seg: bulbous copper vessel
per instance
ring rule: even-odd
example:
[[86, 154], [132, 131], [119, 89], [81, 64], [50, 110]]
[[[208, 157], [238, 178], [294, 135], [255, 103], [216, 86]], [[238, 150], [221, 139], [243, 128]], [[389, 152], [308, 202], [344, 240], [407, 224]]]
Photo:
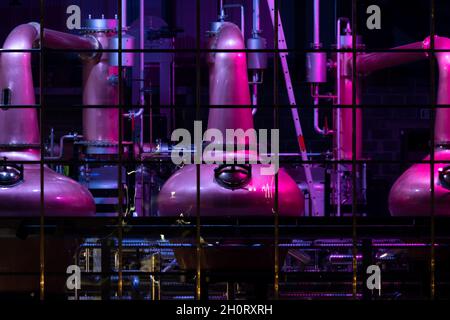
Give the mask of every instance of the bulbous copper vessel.
[[[270, 217], [274, 215], [275, 175], [261, 175], [262, 164], [238, 165], [200, 164], [200, 217], [237, 217], [241, 216]], [[225, 138], [225, 129], [253, 129], [253, 124], [247, 70], [246, 53], [234, 52], [214, 52], [209, 54], [210, 72], [210, 104], [222, 106], [224, 108], [212, 108], [209, 113], [208, 128], [218, 129]], [[274, 269], [275, 258], [272, 239], [261, 239], [244, 238], [231, 240], [203, 239], [209, 245], [201, 249], [200, 266], [203, 270], [216, 271], [247, 271], [253, 274], [256, 270], [271, 273]], [[158, 196], [159, 215], [164, 216], [174, 216], [195, 217], [197, 213], [197, 178], [197, 165], [190, 164], [184, 166], [168, 179]], [[301, 216], [304, 212], [304, 197], [294, 180], [281, 168], [278, 173], [279, 189], [279, 216]], [[245, 45], [241, 32], [236, 25], [224, 22], [210, 41], [211, 49], [237, 50], [244, 49]], [[173, 242], [189, 244], [194, 247], [181, 247], [173, 249], [181, 269], [194, 270], [198, 267], [194, 234], [185, 234]], [[228, 143], [248, 147], [250, 141], [241, 137]], [[234, 156], [241, 152], [247, 156], [258, 156], [255, 150], [234, 152]], [[280, 248], [278, 262], [282, 264], [287, 251]], [[241, 105], [247, 108], [225, 108], [229, 105]], [[225, 150], [222, 156], [226, 158], [229, 153]], [[211, 154], [206, 153], [205, 158], [208, 159]], [[234, 279], [232, 274], [227, 277]]]
[[[3, 94], [0, 112], [0, 217], [12, 217], [17, 218], [35, 216], [40, 216], [42, 207], [41, 196], [44, 191], [43, 213], [46, 217], [95, 216], [95, 204], [92, 196], [88, 190], [73, 180], [57, 173], [45, 166], [42, 173], [44, 189], [41, 191], [41, 175], [38, 120], [36, 110], [31, 68], [31, 52], [11, 52], [7, 51], [0, 54], [0, 89]], [[0, 294], [21, 294], [30, 297], [30, 293], [39, 293], [41, 282], [39, 274], [41, 262], [41, 252], [45, 255], [45, 276], [44, 283], [45, 293], [63, 294], [65, 286], [65, 277], [48, 275], [51, 273], [64, 274], [68, 265], [73, 264], [73, 255], [78, 245], [78, 239], [47, 235], [45, 237], [45, 251], [41, 251], [40, 237], [30, 236], [20, 240], [14, 233], [10, 237], [4, 236], [0, 239], [2, 254], [0, 261], [0, 271], [9, 275], [0, 277]], [[40, 38], [40, 26], [35, 23], [19, 25], [10, 34], [4, 44], [4, 49], [15, 50], [30, 50]], [[44, 45], [57, 48], [68, 48], [91, 49], [94, 44], [91, 39], [44, 29]], [[35, 163], [21, 165], [22, 160]], [[22, 108], [29, 105], [31, 108]]]
[[[393, 216], [430, 216], [432, 212], [431, 203], [431, 164], [415, 164], [404, 173], [395, 183], [390, 191], [389, 200], [389, 207], [390, 211]], [[439, 161], [450, 161], [450, 110], [447, 108], [438, 108], [436, 112], [435, 133], [435, 144], [437, 147], [434, 153], [435, 164], [434, 167], [434, 200], [435, 214], [441, 216], [450, 216], [450, 164]], [[441, 50], [449, 50], [449, 52], [440, 52], [436, 53], [439, 69], [439, 83], [437, 105], [446, 105], [450, 104], [450, 39], [437, 36], [435, 38], [435, 48]], [[424, 41], [424, 47], [427, 48], [431, 45], [429, 38]], [[424, 160], [429, 161], [430, 155]]]
[[[393, 216], [431, 216], [431, 165], [427, 163], [420, 163], [412, 166], [397, 180], [390, 191], [389, 200], [389, 210]], [[434, 154], [435, 159], [434, 172], [434, 196], [435, 214], [442, 216], [450, 215], [450, 162], [450, 149], [437, 149]], [[423, 160], [430, 161], [430, 155]], [[447, 161], [447, 163], [439, 163], [439, 161]]]
[[[16, 105], [23, 106], [34, 106], [35, 100], [32, 78], [31, 63], [31, 54], [27, 52], [3, 52], [0, 57], [0, 90], [8, 92], [9, 99], [0, 111], [0, 160], [6, 158], [7, 162], [0, 164], [0, 216], [39, 216], [41, 212], [41, 175], [39, 162], [40, 158], [40, 151], [36, 148], [39, 143], [39, 134], [36, 109], [32, 108], [15, 108]], [[73, 180], [59, 174], [44, 166], [44, 215], [49, 216], [91, 216], [95, 214], [95, 204], [92, 196], [88, 190]], [[40, 38], [39, 34], [40, 30], [39, 25], [34, 23], [17, 26], [10, 34], [4, 43], [4, 49], [13, 50], [30, 50]], [[75, 47], [89, 45], [92, 40], [49, 30], [45, 30], [45, 38], [52, 47], [59, 46], [66, 47], [71, 44]], [[37, 164], [27, 164], [22, 167], [14, 165], [14, 161], [35, 161]]]
[[[261, 175], [262, 164], [251, 164], [251, 174], [241, 167], [236, 169], [235, 178], [245, 180], [245, 174], [250, 178], [240, 187], [225, 187], [221, 181], [221, 174], [226, 175], [229, 168], [211, 164], [202, 164], [200, 168], [200, 187], [201, 191], [200, 216], [273, 216], [274, 209], [275, 175]], [[253, 124], [248, 81], [246, 56], [245, 52], [231, 52], [211, 52], [209, 57], [210, 69], [210, 104], [224, 106], [224, 108], [213, 108], [209, 111], [208, 127], [220, 130], [225, 138], [225, 129], [253, 129]], [[158, 198], [159, 214], [163, 216], [178, 216], [182, 214], [186, 216], [196, 216], [196, 165], [186, 165], [172, 176], [165, 184], [159, 194]], [[294, 181], [284, 170], [279, 169], [279, 212], [281, 216], [301, 216], [304, 211], [304, 196]], [[237, 50], [246, 48], [240, 29], [232, 23], [224, 22], [210, 42], [211, 49]], [[225, 108], [228, 105], [245, 105], [247, 108]], [[239, 145], [244, 145], [249, 141], [234, 141]]]

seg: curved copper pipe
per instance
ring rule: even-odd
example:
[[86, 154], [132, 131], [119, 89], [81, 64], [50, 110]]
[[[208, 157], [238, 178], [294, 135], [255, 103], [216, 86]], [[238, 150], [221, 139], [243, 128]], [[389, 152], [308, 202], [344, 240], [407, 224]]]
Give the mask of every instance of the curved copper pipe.
[[[0, 90], [10, 90], [10, 106], [3, 106], [6, 110], [0, 110], [0, 145], [35, 145], [39, 144], [39, 131], [38, 127], [37, 114], [35, 108], [14, 108], [14, 105], [25, 106], [35, 106], [35, 97], [31, 66], [31, 52], [3, 52], [0, 57]], [[55, 49], [91, 50], [99, 48], [99, 44], [95, 38], [79, 36], [69, 34], [47, 29], [44, 29], [44, 46]], [[3, 48], [7, 50], [30, 50], [40, 39], [40, 25], [37, 23], [29, 23], [18, 26], [10, 33], [5, 42]]]
[[427, 58], [425, 52], [395, 52], [395, 50], [420, 50], [424, 49], [424, 42], [416, 42], [409, 44], [400, 46], [392, 48], [390, 52], [378, 52], [358, 55], [356, 59], [356, 69], [359, 74], [366, 75], [375, 71], [413, 62], [423, 60]]
[[56, 49], [77, 50], [95, 50], [100, 48], [100, 45], [96, 38], [89, 36], [79, 36], [70, 34], [48, 29], [43, 29], [44, 33], [43, 37], [44, 41], [44, 46], [48, 48]]

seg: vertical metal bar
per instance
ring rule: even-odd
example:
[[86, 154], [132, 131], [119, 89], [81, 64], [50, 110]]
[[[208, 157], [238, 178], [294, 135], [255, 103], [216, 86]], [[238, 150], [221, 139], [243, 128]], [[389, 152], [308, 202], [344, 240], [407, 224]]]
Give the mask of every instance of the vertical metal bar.
[[[342, 136], [341, 127], [341, 106], [342, 102], [341, 95], [341, 76], [342, 70], [341, 66], [343, 53], [341, 53], [338, 51], [336, 55], [337, 59], [337, 63], [336, 82], [337, 88], [336, 92], [337, 96], [336, 124], [336, 156], [337, 160], [336, 181], [336, 188], [333, 188], [333, 194], [336, 196], [332, 198], [336, 203], [336, 209], [337, 207], [336, 215], [339, 217], [341, 214], [341, 196], [340, 192], [341, 186], [340, 166], [341, 156], [341, 134]], [[341, 31], [341, 19], [339, 18], [337, 22], [336, 35], [336, 41], [337, 49], [339, 50], [342, 48], [340, 39]]]
[[154, 253], [151, 257], [151, 269], [152, 275], [150, 276], [151, 280], [151, 289], [152, 295], [151, 293], [152, 300], [157, 300], [156, 297], [156, 278], [155, 280], [156, 264], [155, 255]]
[[[278, 172], [275, 175], [275, 184], [274, 207], [274, 265], [274, 299], [277, 300], [279, 299], [279, 232], [279, 208], [278, 204], [279, 196], [279, 185]], [[278, 92], [279, 80], [278, 76], [279, 50], [279, 5], [278, 0], [274, 0], [274, 45], [275, 47], [274, 64], [274, 127], [278, 128], [279, 119], [278, 100]]]
[[[202, 257], [201, 236], [201, 232], [200, 203], [201, 199], [200, 190], [200, 175], [201, 165], [196, 163], [196, 259], [196, 288], [195, 295], [197, 300], [202, 299], [202, 276], [201, 263]], [[200, 15], [200, 0], [196, 0], [196, 118], [198, 121], [200, 117], [201, 91], [201, 80], [200, 75], [201, 71], [200, 67], [201, 51], [201, 44], [200, 39], [201, 33], [200, 28], [201, 24]], [[202, 150], [197, 150], [197, 152], [202, 152]]]
[[357, 94], [357, 72], [356, 68], [357, 40], [357, 0], [353, 0], [352, 5], [352, 82], [352, 239], [353, 245], [352, 256], [352, 268], [353, 272], [352, 283], [352, 290], [353, 298], [357, 300], [357, 255], [358, 251], [357, 226], [357, 221], [356, 217], [357, 211], [357, 182], [356, 178], [357, 162], [356, 155], [357, 157], [356, 148], [357, 135], [356, 124], [357, 119], [356, 115], [357, 101], [356, 102]]
[[40, 299], [41, 301], [45, 300], [45, 208], [44, 185], [44, 157], [45, 153], [44, 138], [43, 121], [44, 111], [43, 113], [44, 97], [44, 92], [43, 88], [44, 82], [44, 40], [43, 42], [44, 34], [44, 23], [45, 1], [41, 0], [40, 3], [40, 47], [39, 52], [40, 56], [39, 63], [39, 78], [40, 86], [39, 90], [40, 98], [39, 104], [40, 106], [39, 110], [40, 116], [40, 150], [40, 229], [39, 236], [40, 264], [39, 291]]
[[[145, 41], [144, 36], [145, 38], [144, 29], [145, 31], [144, 25], [145, 9], [145, 5], [144, 0], [140, 0], [139, 22], [140, 46], [140, 67], [139, 65], [140, 71], [140, 105], [144, 107], [145, 101], [144, 89], [145, 85], [144, 80], [145, 74], [144, 70], [145, 66], [145, 58], [144, 51], [141, 50], [143, 50], [145, 45]], [[142, 117], [143, 119], [143, 114]]]
[[119, 80], [119, 102], [118, 109], [119, 107], [118, 118], [119, 124], [118, 159], [118, 220], [119, 224], [118, 229], [118, 283], [117, 292], [120, 299], [123, 295], [123, 271], [122, 273], [123, 265], [123, 219], [124, 221], [123, 212], [123, 196], [122, 173], [123, 151], [123, 131], [122, 112], [124, 101], [123, 84], [122, 51], [122, 33], [124, 29], [123, 26], [124, 21], [123, 16], [124, 15], [123, 8], [124, 0], [119, 0], [119, 6], [118, 4], [119, 12], [118, 35], [118, 40], [119, 44], [118, 48], [119, 62], [118, 70]]
[[114, 242], [109, 239], [102, 239], [101, 242], [101, 253], [100, 251], [101, 259], [101, 268], [102, 280], [100, 289], [101, 291], [101, 300], [109, 300], [111, 293], [111, 270], [112, 272], [111, 263], [111, 249], [114, 245]]
[[430, 220], [431, 225], [430, 236], [431, 247], [430, 258], [430, 299], [434, 301], [436, 293], [435, 264], [436, 264], [435, 257], [435, 186], [434, 182], [435, 178], [434, 172], [435, 164], [435, 133], [436, 109], [437, 105], [435, 96], [436, 90], [435, 78], [436, 70], [435, 41], [435, 0], [430, 0], [430, 31], [431, 35], [430, 44], [430, 48], [431, 52], [430, 57], [430, 62], [431, 102], [432, 107], [430, 120], [431, 140], [430, 165], [430, 170], [431, 214]]

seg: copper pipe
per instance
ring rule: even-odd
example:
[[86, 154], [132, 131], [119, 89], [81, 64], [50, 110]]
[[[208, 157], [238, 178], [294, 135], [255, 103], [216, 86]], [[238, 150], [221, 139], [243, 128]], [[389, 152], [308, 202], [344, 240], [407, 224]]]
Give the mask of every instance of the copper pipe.
[[392, 48], [390, 52], [378, 52], [358, 55], [356, 59], [357, 69], [358, 74], [366, 75], [375, 71], [388, 68], [393, 67], [400, 65], [414, 62], [426, 59], [426, 55], [425, 52], [395, 52], [395, 50], [421, 50], [425, 48], [423, 42], [416, 42], [409, 44]]
[[98, 41], [94, 37], [86, 36], [79, 36], [61, 32], [48, 29], [44, 29], [44, 46], [48, 48], [56, 49], [77, 50], [95, 50], [100, 48]]

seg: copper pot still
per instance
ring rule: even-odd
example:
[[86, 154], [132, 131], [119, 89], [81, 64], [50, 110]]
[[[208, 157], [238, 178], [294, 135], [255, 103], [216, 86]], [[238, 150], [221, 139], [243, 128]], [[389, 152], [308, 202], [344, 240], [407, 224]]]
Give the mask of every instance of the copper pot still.
[[[0, 112], [0, 158], [8, 160], [4, 164], [0, 163], [0, 216], [39, 216], [41, 212], [41, 172], [40, 167], [39, 134], [31, 67], [31, 52], [3, 52], [0, 57], [0, 89], [3, 94], [2, 108]], [[44, 215], [49, 216], [91, 216], [95, 214], [95, 206], [93, 198], [89, 191], [76, 182], [51, 170], [44, 166], [43, 170], [44, 188]], [[35, 22], [18, 26], [10, 33], [2, 48], [10, 50], [29, 50], [40, 40], [40, 26]], [[44, 44], [53, 47], [65, 47], [69, 46], [85, 48], [94, 43], [90, 39], [66, 34], [50, 30], [44, 30]], [[36, 161], [38, 164], [26, 164], [20, 167], [10, 163], [15, 161]], [[21, 108], [29, 104], [30, 108]]]
[[[200, 169], [200, 217], [246, 217], [250, 216], [273, 217], [274, 213], [275, 175], [260, 175], [262, 164], [253, 164], [249, 167], [241, 167], [234, 173], [221, 175], [221, 169], [227, 169], [216, 164], [201, 164]], [[209, 82], [210, 104], [224, 106], [223, 108], [214, 108], [209, 111], [208, 127], [220, 130], [225, 138], [225, 129], [241, 129], [246, 130], [254, 127], [252, 118], [246, 56], [245, 52], [214, 52], [208, 57], [210, 68]], [[197, 190], [196, 165], [190, 164], [185, 166], [172, 175], [164, 185], [158, 196], [159, 215], [165, 217], [195, 217], [197, 212], [196, 199]], [[205, 248], [202, 255], [202, 268], [211, 270], [224, 269], [250, 269], [273, 268], [273, 247], [267, 246], [258, 249], [245, 247], [254, 239], [243, 239], [232, 243], [237, 248]], [[293, 179], [282, 169], [279, 169], [279, 216], [301, 216], [304, 212], [304, 196]], [[223, 22], [210, 39], [210, 49], [236, 50], [246, 49], [241, 30], [233, 23]], [[186, 269], [196, 269], [195, 249], [184, 248], [174, 250], [180, 266]], [[232, 184], [233, 179], [245, 181], [245, 184], [231, 186], [223, 183], [223, 178]], [[195, 245], [195, 239], [178, 239], [177, 242], [187, 242]], [[225, 108], [229, 105], [242, 105], [246, 108]], [[246, 141], [236, 141], [238, 145]], [[251, 176], [247, 170], [251, 169]]]
[[[397, 180], [390, 191], [389, 200], [389, 210], [393, 216], [430, 216], [432, 212], [431, 176], [432, 168], [431, 164], [427, 163], [420, 163], [412, 166]], [[450, 216], [450, 163], [443, 163], [439, 161], [450, 161], [450, 109], [437, 107], [435, 127], [435, 141], [434, 160], [435, 160], [433, 172], [434, 176], [434, 213], [438, 216]], [[438, 63], [439, 73], [439, 79], [437, 105], [450, 105], [450, 38], [435, 36], [435, 49], [442, 50], [449, 50], [449, 52], [436, 52], [436, 59]], [[430, 37], [423, 42], [426, 49], [430, 47]], [[428, 161], [432, 160], [430, 155], [423, 160]]]
[[[0, 54], [0, 90], [2, 99], [0, 113], [0, 217], [20, 218], [25, 217], [39, 217], [42, 211], [46, 217], [81, 217], [90, 217], [95, 215], [95, 205], [93, 197], [88, 190], [75, 181], [39, 164], [41, 157], [39, 131], [33, 84], [30, 52], [8, 52]], [[2, 254], [0, 265], [0, 271], [12, 273], [0, 278], [0, 294], [18, 293], [27, 295], [38, 292], [40, 288], [39, 267], [40, 261], [40, 241], [37, 237], [17, 238], [14, 233], [5, 235], [4, 231], [0, 243]], [[65, 289], [65, 277], [47, 275], [52, 272], [64, 275], [68, 265], [73, 263], [73, 254], [78, 242], [72, 238], [68, 239], [46, 235], [45, 242], [45, 293], [63, 293]], [[10, 33], [2, 48], [10, 50], [30, 50], [40, 41], [40, 26], [35, 23], [19, 25]], [[92, 49], [95, 43], [91, 38], [76, 36], [44, 29], [44, 45], [55, 48], [69, 48]], [[35, 163], [21, 165], [23, 161]], [[40, 199], [44, 191], [43, 206]], [[41, 187], [41, 177], [43, 181], [43, 191]], [[29, 275], [19, 274], [25, 272]], [[2, 225], [2, 229], [8, 226]]]

